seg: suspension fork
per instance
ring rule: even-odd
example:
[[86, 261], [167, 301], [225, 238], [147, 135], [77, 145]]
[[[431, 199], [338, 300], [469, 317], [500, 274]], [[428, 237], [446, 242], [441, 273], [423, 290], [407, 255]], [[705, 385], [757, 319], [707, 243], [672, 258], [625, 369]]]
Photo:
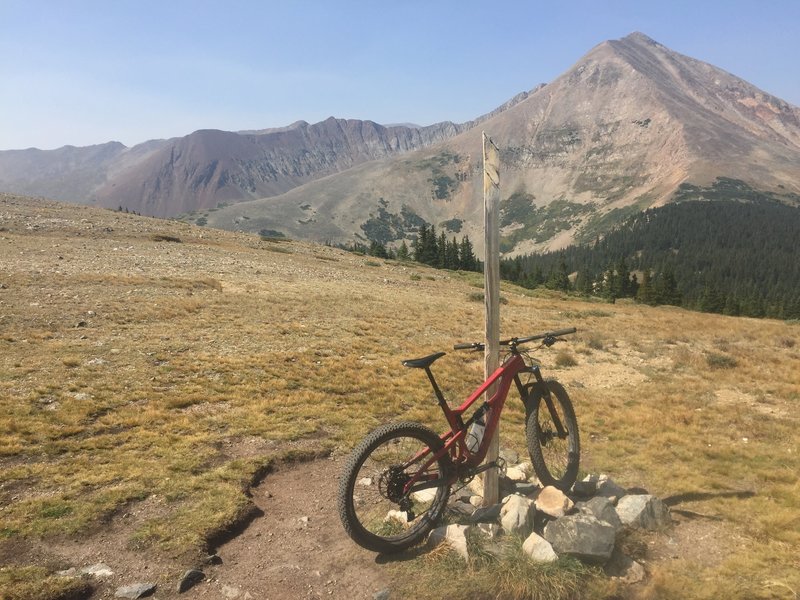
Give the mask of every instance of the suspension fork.
[[[561, 420], [553, 402], [550, 390], [543, 377], [539, 365], [530, 365], [519, 372], [531, 372], [543, 391], [543, 398], [551, 416], [552, 421], [558, 433], [558, 437], [563, 438], [567, 437], [567, 432]], [[514, 380], [520, 395], [527, 408], [525, 387], [519, 378], [516, 374]]]

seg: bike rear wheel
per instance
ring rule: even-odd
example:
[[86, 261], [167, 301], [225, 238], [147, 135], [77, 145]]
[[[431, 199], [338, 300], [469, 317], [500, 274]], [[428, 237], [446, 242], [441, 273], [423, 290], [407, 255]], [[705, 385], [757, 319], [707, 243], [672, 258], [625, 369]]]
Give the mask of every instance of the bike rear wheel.
[[531, 387], [526, 403], [527, 410], [526, 431], [527, 445], [536, 474], [543, 485], [551, 485], [563, 491], [569, 490], [577, 478], [580, 454], [580, 447], [577, 421], [572, 404], [564, 387], [555, 380], [546, 380], [544, 384], [538, 383]]
[[353, 451], [341, 476], [338, 497], [338, 510], [345, 530], [356, 543], [369, 550], [385, 553], [397, 552], [419, 543], [440, 519], [445, 508], [450, 491], [448, 480], [451, 464], [447, 454], [432, 463], [422, 474], [437, 484], [433, 487], [403, 495], [403, 486], [424, 467], [424, 463], [432, 457], [432, 453], [442, 448], [443, 444], [435, 432], [417, 423], [404, 422], [385, 425], [371, 432]]

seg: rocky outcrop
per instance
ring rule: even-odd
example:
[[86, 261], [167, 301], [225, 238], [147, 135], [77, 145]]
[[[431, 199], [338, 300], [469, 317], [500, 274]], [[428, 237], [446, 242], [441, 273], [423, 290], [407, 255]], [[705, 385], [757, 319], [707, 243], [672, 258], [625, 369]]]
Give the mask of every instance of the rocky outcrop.
[[[502, 538], [512, 536], [523, 538], [522, 551], [536, 562], [553, 562], [560, 556], [571, 556], [589, 564], [603, 566], [608, 574], [625, 583], [636, 583], [646, 576], [642, 565], [620, 552], [617, 541], [620, 534], [630, 529], [661, 530], [670, 527], [671, 521], [668, 508], [659, 498], [648, 494], [630, 493], [606, 475], [591, 475], [579, 482], [567, 493], [550, 486], [542, 488], [533, 476], [521, 481], [501, 477], [501, 486], [508, 491], [497, 505], [477, 509], [480, 497], [454, 495], [448, 505], [453, 523], [434, 530], [429, 537], [429, 545], [449, 544], [465, 560], [469, 560], [468, 538], [475, 533], [502, 544]], [[516, 478], [518, 473], [528, 469], [524, 464], [507, 469]]]

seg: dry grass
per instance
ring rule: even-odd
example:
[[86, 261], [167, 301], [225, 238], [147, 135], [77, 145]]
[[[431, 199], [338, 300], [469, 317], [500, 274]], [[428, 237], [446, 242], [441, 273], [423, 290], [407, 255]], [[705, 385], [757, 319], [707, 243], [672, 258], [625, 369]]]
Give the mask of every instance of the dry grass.
[[46, 569], [39, 567], [0, 567], [0, 590], [3, 600], [77, 600], [87, 597], [91, 590], [87, 582], [80, 579], [55, 576], [50, 575]]
[[564, 558], [555, 563], [537, 563], [526, 557], [522, 550], [523, 540], [516, 536], [511, 536], [498, 543], [490, 544], [478, 533], [467, 536], [470, 559], [468, 564], [455, 552], [442, 545], [426, 552], [423, 559], [397, 567], [405, 575], [398, 577], [394, 592], [404, 598], [442, 598], [447, 597], [480, 600], [486, 599], [505, 600], [569, 600], [590, 596], [612, 595], [616, 587], [603, 577], [601, 569], [587, 566], [574, 559]]
[[[239, 518], [249, 502], [244, 490], [275, 453], [302, 444], [346, 452], [370, 429], [391, 419], [413, 419], [441, 428], [442, 419], [420, 372], [403, 369], [399, 362], [482, 337], [483, 305], [470, 299], [474, 275], [434, 271], [391, 261], [374, 264], [366, 258], [297, 242], [275, 242], [105, 211], [40, 204], [0, 198], [0, 432], [0, 548], [20, 547], [28, 539], [87, 534], [144, 500], [160, 507], [131, 534], [130, 546], [174, 555], [201, 551], [209, 536]], [[737, 544], [716, 549], [714, 561], [667, 557], [651, 564], [652, 577], [640, 595], [653, 598], [792, 597], [787, 590], [800, 590], [800, 468], [797, 406], [800, 401], [800, 324], [732, 318], [624, 303], [595, 305], [503, 285], [502, 335], [524, 335], [574, 325], [580, 332], [560, 348], [575, 363], [556, 370], [557, 351], [538, 351], [545, 372], [562, 380], [573, 397], [582, 431], [584, 472], [606, 472], [624, 485], [645, 487], [659, 496], [684, 498], [677, 507], [718, 518], [737, 533]], [[457, 400], [479, 381], [483, 363], [476, 354], [451, 352], [434, 369], [448, 397]], [[520, 404], [511, 398], [502, 428], [504, 443], [525, 454]], [[430, 565], [417, 559], [410, 568], [426, 570]]]

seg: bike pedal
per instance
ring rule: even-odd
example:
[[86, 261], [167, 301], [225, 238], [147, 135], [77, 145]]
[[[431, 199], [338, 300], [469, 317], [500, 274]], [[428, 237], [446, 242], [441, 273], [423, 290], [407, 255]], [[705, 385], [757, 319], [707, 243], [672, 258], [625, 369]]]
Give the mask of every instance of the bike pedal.
[[501, 475], [505, 475], [506, 473], [507, 466], [506, 461], [504, 458], [498, 457], [498, 458], [495, 462], [496, 465]]

